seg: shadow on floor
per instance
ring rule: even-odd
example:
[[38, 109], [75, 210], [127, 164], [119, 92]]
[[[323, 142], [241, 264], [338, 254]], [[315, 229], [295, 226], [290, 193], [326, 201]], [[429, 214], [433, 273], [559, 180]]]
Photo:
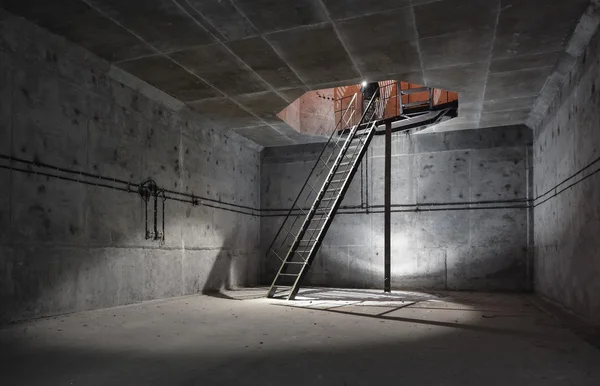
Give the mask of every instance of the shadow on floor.
[[[377, 314], [373, 314], [351, 311], [342, 310], [338, 308], [328, 308], [306, 307], [289, 305], [286, 307], [323, 312], [367, 318], [408, 323], [421, 324], [439, 327], [446, 327], [450, 328], [481, 332], [499, 334], [505, 334], [517, 336], [528, 337], [535, 336], [536, 332], [483, 326], [472, 324], [456, 323], [414, 318], [391, 316], [389, 314], [414, 305], [417, 303], [413, 302], [402, 306], [395, 307]], [[511, 315], [511, 317], [518, 317], [523, 315]], [[445, 308], [444, 311], [451, 311]], [[275, 306], [284, 306], [280, 305], [275, 304]], [[469, 311], [467, 310], [459, 310], [462, 311]]]
[[[563, 329], [537, 323], [531, 317], [487, 319], [475, 314], [455, 323], [453, 312], [429, 312], [415, 308], [414, 317], [394, 316], [394, 312], [408, 312], [407, 307], [420, 306], [419, 301], [407, 301], [404, 305], [363, 307], [349, 306], [344, 309], [320, 309], [297, 306], [300, 302], [283, 302], [259, 299], [245, 302], [226, 302], [215, 298], [193, 297], [158, 304], [140, 305], [68, 316], [0, 330], [0, 356], [2, 385], [142, 385], [263, 386], [278, 385], [357, 386], [387, 383], [407, 385], [488, 386], [562, 386], [566, 384], [581, 386], [600, 385], [600, 353]], [[226, 294], [231, 298], [264, 292], [257, 289], [253, 291], [234, 291]], [[518, 296], [513, 296], [514, 308], [504, 307], [506, 312], [523, 310]], [[476, 304], [479, 295], [473, 295]]]
[[222, 247], [217, 255], [204, 284], [201, 293], [208, 296], [230, 300], [237, 300], [223, 292], [231, 289], [231, 280], [232, 268], [233, 252], [230, 248], [234, 243], [239, 226], [237, 224], [232, 231], [223, 240]]
[[[149, 337], [150, 342], [138, 341], [139, 337], [128, 337], [121, 346], [112, 342], [94, 346], [93, 342], [76, 344], [67, 338], [61, 346], [51, 346], [46, 343], [34, 345], [23, 340], [0, 340], [3, 385], [115, 385], [142, 385], [263, 386], [278, 385], [357, 386], [396, 382], [407, 385], [490, 386], [563, 386], [567, 378], [572, 385], [589, 386], [600, 384], [600, 370], [594, 365], [600, 357], [580, 350], [568, 356], [556, 350], [557, 343], [543, 335], [525, 334], [482, 326], [457, 325], [416, 319], [366, 315], [359, 315], [368, 318], [378, 318], [385, 322], [394, 321], [449, 327], [444, 333], [427, 333], [427, 329], [406, 330], [406, 337], [392, 339], [383, 332], [374, 333], [379, 325], [371, 323], [361, 324], [354, 328], [333, 328], [313, 333], [288, 325], [290, 337], [298, 336], [299, 340], [283, 341], [280, 336], [271, 340], [247, 322], [247, 330], [232, 330], [225, 334], [208, 325], [195, 326], [196, 334], [188, 336]], [[360, 326], [370, 331], [361, 341]], [[345, 312], [334, 312], [339, 318]]]
[[[418, 301], [429, 300], [437, 298], [438, 296], [422, 292], [402, 291], [394, 291], [391, 293], [386, 293], [382, 291], [376, 290], [346, 289], [328, 288], [305, 288], [300, 290], [295, 300], [332, 301], [358, 301], [381, 302]], [[289, 291], [281, 291], [276, 294], [275, 299], [286, 299], [286, 295]]]

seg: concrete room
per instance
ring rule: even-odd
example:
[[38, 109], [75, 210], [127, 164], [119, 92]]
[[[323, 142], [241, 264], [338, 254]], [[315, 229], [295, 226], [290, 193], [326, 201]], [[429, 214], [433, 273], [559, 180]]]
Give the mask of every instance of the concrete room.
[[[600, 385], [600, 6], [599, 0], [129, 0], [0, 0], [0, 385], [363, 385], [385, 382], [420, 385]], [[423, 91], [428, 98], [411, 111], [403, 96]], [[309, 226], [323, 207], [328, 211], [313, 230]], [[372, 97], [365, 94], [363, 82], [380, 90]], [[395, 93], [394, 115], [387, 110]], [[339, 188], [330, 189], [340, 172]], [[293, 277], [289, 285], [277, 280]]]

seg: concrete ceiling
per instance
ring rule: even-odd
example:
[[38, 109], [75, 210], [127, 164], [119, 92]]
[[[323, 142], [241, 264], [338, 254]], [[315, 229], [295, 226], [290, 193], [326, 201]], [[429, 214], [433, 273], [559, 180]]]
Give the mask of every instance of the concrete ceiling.
[[544, 85], [552, 72], [580, 18], [591, 1], [584, 0], [264, 0], [0, 0], [0, 6], [82, 46], [124, 70], [183, 102], [223, 129], [232, 129], [265, 147], [310, 141], [279, 120], [275, 114], [308, 90], [357, 83], [361, 80], [399, 79], [460, 92], [461, 107], [458, 118], [445, 124], [448, 130], [525, 123]]

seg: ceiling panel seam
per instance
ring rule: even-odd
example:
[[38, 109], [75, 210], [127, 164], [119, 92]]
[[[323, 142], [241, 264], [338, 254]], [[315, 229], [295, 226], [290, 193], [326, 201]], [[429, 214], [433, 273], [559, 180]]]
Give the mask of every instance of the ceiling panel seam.
[[348, 48], [341, 37], [340, 33], [335, 23], [332, 19], [330, 15], [329, 11], [325, 5], [322, 0], [317, 0], [324, 12], [327, 18], [331, 24], [334, 31], [336, 35], [338, 40], [348, 56], [355, 70], [360, 77], [364, 79], [364, 77], [354, 58], [352, 56]]
[[[85, 0], [80, 0], [90, 6], [90, 7], [98, 12], [109, 20], [120, 26], [125, 30], [133, 35], [150, 48], [156, 51], [158, 53], [154, 55], [145, 56], [148, 57], [157, 57], [161, 56], [169, 60], [177, 65], [193, 76], [200, 80], [224, 96], [230, 99], [229, 97], [211, 84], [206, 81], [189, 70], [168, 56], [163, 53], [151, 44], [125, 26], [119, 23], [111, 17], [105, 13], [97, 9], [90, 4]], [[120, 61], [120, 63], [125, 63], [134, 61], [137, 59], [131, 59], [127, 60]], [[253, 113], [248, 111], [244, 108], [248, 112], [255, 117], [262, 121], [262, 119]], [[151, 86], [156, 88], [154, 85]]]
[[[287, 99], [281, 94], [269, 83], [257, 73], [245, 62], [211, 32], [204, 27], [183, 8], [177, 0], [172, 0], [185, 14], [208, 33], [218, 42], [216, 43], [212, 43], [220, 45], [228, 52], [240, 62], [253, 74], [265, 84], [269, 90], [279, 96], [283, 100], [287, 102]], [[287, 136], [277, 128], [253, 113], [249, 109], [243, 108], [248, 112], [270, 127], [281, 135], [295, 143], [295, 141]], [[209, 83], [205, 81], [206, 83], [210, 85], [240, 107], [244, 106], [236, 101], [230, 96]], [[182, 51], [186, 51], [189, 49], [184, 49]]]
[[528, 71], [547, 68], [553, 68], [556, 66], [553, 64], [549, 65], [540, 65], [531, 67], [516, 69], [501, 71], [496, 71], [492, 73], [490, 71], [490, 75], [494, 75], [510, 73], [515, 73]]
[[[162, 52], [131, 30], [115, 20], [110, 16], [94, 7], [85, 0], [81, 0], [93, 9], [109, 20], [118, 25], [126, 31], [134, 36], [143, 43], [156, 52], [156, 54], [148, 55], [138, 58], [124, 60], [114, 63], [124, 63], [133, 61], [147, 57], [162, 56], [166, 58], [190, 74], [203, 82], [227, 98], [243, 110], [245, 111], [276, 131], [283, 136], [293, 142], [297, 142], [286, 136], [277, 129], [250, 110], [213, 85], [173, 59], [168, 55]], [[177, 2], [173, 0], [173, 3], [177, 5], [190, 18], [206, 31], [210, 34], [210, 31], [208, 31], [183, 9]], [[260, 80], [266, 83], [263, 79], [259, 77]], [[242, 61], [246, 66], [248, 65]], [[236, 56], [239, 61], [240, 59]], [[277, 93], [277, 95], [282, 96]]]
[[[257, 31], [259, 35], [275, 53], [288, 67], [302, 83], [307, 91], [309, 88], [305, 81], [300, 76], [296, 70], [287, 62], [281, 54], [271, 43], [257, 27], [252, 22], [246, 15], [237, 5], [234, 0], [229, 0], [232, 5], [241, 16]], [[273, 31], [276, 32], [281, 32], [286, 30], [281, 30], [279, 31]], [[289, 29], [294, 29], [293, 27]]]
[[[86, 0], [80, 0], [109, 20], [122, 28], [126, 31], [134, 36], [143, 43], [156, 52], [156, 54], [148, 55], [138, 58], [120, 61], [117, 63], [124, 63], [147, 57], [162, 56], [166, 58], [215, 90], [245, 111], [286, 138], [295, 143], [297, 142], [288, 137], [272, 125], [264, 120], [256, 114], [207, 81], [176, 61], [172, 59], [169, 55], [162, 52], [133, 31], [121, 24], [105, 13], [93, 6]], [[173, 3], [177, 6], [191, 19], [207, 32], [214, 38], [215, 36], [190, 15], [177, 1], [173, 0]], [[270, 87], [270, 84], [266, 83], [261, 77], [258, 78]], [[275, 93], [281, 98], [286, 101], [279, 93]], [[243, 60], [244, 65], [249, 67]], [[241, 61], [235, 54], [234, 56]], [[251, 71], [258, 76], [253, 70]], [[226, 47], [228, 51], [230, 50]]]
[[496, 18], [495, 22], [493, 35], [487, 64], [488, 64], [488, 68], [487, 68], [485, 81], [483, 86], [483, 90], [481, 98], [481, 105], [478, 116], [479, 114], [478, 122], [481, 122], [481, 117], [483, 109], [483, 105], [485, 100], [485, 96], [487, 89], [487, 85], [490, 77], [491, 71], [491, 65], [493, 56], [494, 48], [496, 41], [498, 27], [500, 19], [500, 16], [502, 8], [502, 0], [497, 0], [498, 4]]
[[424, 85], [427, 85], [427, 81], [425, 77], [424, 65], [421, 51], [420, 42], [420, 38], [419, 33], [417, 27], [416, 15], [415, 14], [413, 4], [413, 0], [410, 0], [410, 6], [409, 6], [415, 32], [415, 37], [417, 52], [419, 57], [419, 61], [421, 72], [421, 76], [423, 80]]
[[131, 62], [143, 59], [155, 57], [164, 56], [161, 52], [151, 54], [138, 56], [139, 57], [129, 58], [112, 62], [112, 64], [116, 65], [128, 62]]
[[[149, 43], [140, 36], [114, 19], [104, 12], [93, 5], [90, 1], [86, 0], [80, 0], [94, 10], [104, 17], [120, 27], [146, 45], [150, 49], [155, 51], [155, 55], [160, 54], [162, 52]], [[128, 59], [122, 61], [129, 61], [135, 59]], [[152, 56], [151, 54], [147, 56]]]
[[198, 9], [191, 4], [190, 4], [188, 0], [173, 0], [182, 10], [185, 13], [190, 17], [195, 20], [195, 18], [189, 14], [179, 2], [182, 1], [186, 3], [191, 9], [208, 24], [220, 35], [222, 39], [221, 39], [217, 37], [210, 31], [208, 31], [205, 27], [204, 29], [215, 38], [216, 41], [226, 40], [226, 37], [216, 28], [214, 24], [207, 19]]
[[[381, 11], [370, 12], [358, 15], [352, 16], [336, 19], [331, 19], [337, 22], [341, 22], [370, 16], [381, 15], [399, 10], [404, 8], [408, 8], [411, 7], [412, 9], [412, 5], [402, 5], [404, 6], [396, 7], [392, 8]], [[411, 0], [411, 4], [412, 4], [412, 0]]]

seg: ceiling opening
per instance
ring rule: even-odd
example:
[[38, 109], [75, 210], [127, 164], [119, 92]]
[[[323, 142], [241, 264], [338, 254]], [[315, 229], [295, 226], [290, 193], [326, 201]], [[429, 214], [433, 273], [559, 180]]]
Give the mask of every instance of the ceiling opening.
[[[378, 108], [377, 119], [398, 121], [443, 106], [458, 105], [459, 94], [455, 92], [434, 88], [429, 88], [415, 83], [393, 80], [386, 80], [377, 82], [370, 82], [364, 81], [359, 84], [309, 91], [305, 93], [279, 112], [277, 116], [300, 133], [325, 136], [330, 134], [334, 127], [342, 130], [359, 123], [372, 96], [377, 93], [373, 108]], [[353, 111], [352, 115], [347, 117], [343, 115], [351, 107]], [[338, 124], [342, 118], [346, 120], [342, 125]]]

